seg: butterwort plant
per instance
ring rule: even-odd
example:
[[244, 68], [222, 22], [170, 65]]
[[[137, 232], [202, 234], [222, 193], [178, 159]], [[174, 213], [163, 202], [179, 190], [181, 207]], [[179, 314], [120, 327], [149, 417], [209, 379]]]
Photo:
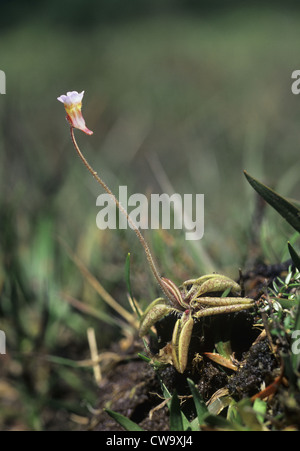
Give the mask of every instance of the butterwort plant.
[[150, 268], [166, 299], [159, 298], [152, 302], [141, 317], [139, 334], [143, 338], [155, 324], [164, 317], [174, 313], [178, 318], [175, 324], [171, 340], [171, 352], [173, 365], [179, 373], [183, 373], [187, 367], [189, 347], [193, 329], [194, 321], [206, 316], [236, 312], [254, 307], [255, 303], [252, 299], [241, 297], [241, 288], [234, 280], [219, 274], [212, 274], [201, 276], [200, 278], [187, 280], [179, 287], [169, 279], [161, 276], [148, 244], [137, 226], [108, 186], [88, 162], [82, 153], [75, 138], [74, 129], [78, 129], [90, 136], [94, 132], [87, 128], [82, 112], [82, 103], [84, 92], [70, 91], [66, 95], [62, 95], [57, 99], [63, 103], [67, 114], [67, 120], [70, 126], [71, 140], [78, 155], [91, 174], [105, 191], [110, 195], [119, 210], [126, 218], [130, 226], [134, 231], [143, 247]]

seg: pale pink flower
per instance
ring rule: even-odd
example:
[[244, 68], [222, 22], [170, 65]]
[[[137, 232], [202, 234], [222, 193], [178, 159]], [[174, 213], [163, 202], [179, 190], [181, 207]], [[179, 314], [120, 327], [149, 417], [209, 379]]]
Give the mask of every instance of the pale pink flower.
[[63, 103], [67, 114], [67, 118], [72, 127], [82, 130], [85, 133], [89, 135], [93, 134], [93, 131], [89, 130], [86, 126], [85, 121], [82, 115], [81, 111], [82, 103], [82, 99], [84, 94], [84, 90], [79, 94], [77, 91], [67, 92], [67, 95], [62, 95], [56, 99]]

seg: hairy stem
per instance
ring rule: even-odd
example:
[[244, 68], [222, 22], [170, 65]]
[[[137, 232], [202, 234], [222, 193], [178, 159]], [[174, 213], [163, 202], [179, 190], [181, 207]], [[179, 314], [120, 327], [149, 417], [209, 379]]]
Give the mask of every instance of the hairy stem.
[[166, 296], [170, 299], [170, 295], [167, 290], [158, 271], [148, 245], [145, 239], [141, 233], [138, 228], [132, 220], [125, 209], [110, 189], [97, 173], [91, 166], [83, 155], [76, 141], [74, 134], [74, 128], [71, 126], [70, 128], [71, 138], [76, 151], [82, 161], [86, 167], [92, 175], [101, 186], [111, 197], [119, 210], [126, 218], [130, 226], [136, 234], [144, 250], [149, 264], [152, 272], [155, 278]]

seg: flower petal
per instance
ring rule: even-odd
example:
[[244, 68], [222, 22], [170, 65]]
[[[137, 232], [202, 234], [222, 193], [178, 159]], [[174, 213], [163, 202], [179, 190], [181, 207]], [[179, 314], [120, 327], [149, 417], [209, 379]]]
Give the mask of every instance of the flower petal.
[[90, 135], [94, 133], [86, 127], [85, 121], [83, 117], [81, 112], [82, 102], [84, 91], [80, 93], [76, 91], [69, 91], [66, 95], [62, 95], [56, 99], [63, 103], [67, 114], [67, 118], [72, 127], [82, 130], [85, 133]]

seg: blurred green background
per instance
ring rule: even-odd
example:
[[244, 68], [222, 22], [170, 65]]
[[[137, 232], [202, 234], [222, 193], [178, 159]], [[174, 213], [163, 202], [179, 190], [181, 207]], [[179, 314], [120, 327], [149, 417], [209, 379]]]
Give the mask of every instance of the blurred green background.
[[[97, 392], [91, 369], [74, 368], [71, 362], [89, 358], [87, 327], [94, 327], [100, 352], [119, 340], [124, 330], [104, 317], [100, 319], [74, 308], [67, 300], [72, 297], [115, 320], [116, 314], [90, 285], [66, 250], [66, 244], [113, 297], [129, 311], [124, 270], [127, 253], [131, 253], [131, 281], [134, 294], [143, 306], [160, 294], [148, 269], [141, 247], [132, 231], [99, 231], [96, 226], [96, 198], [102, 192], [76, 156], [70, 140], [64, 110], [56, 98], [70, 90], [85, 91], [83, 110], [87, 126], [95, 132], [91, 138], [77, 131], [76, 137], [87, 158], [116, 194], [120, 185], [127, 185], [129, 193], [203, 193], [205, 197], [205, 234], [200, 242], [186, 242], [182, 231], [150, 231], [146, 233], [162, 273], [178, 282], [216, 269], [237, 278], [239, 268], [247, 267], [255, 207], [255, 195], [244, 178], [243, 168], [287, 197], [299, 198], [299, 142], [300, 98], [291, 92], [291, 73], [299, 68], [300, 11], [295, 2], [253, 2], [251, 7], [240, 1], [162, 1], [81, 0], [60, 2], [55, 1], [0, 1], [0, 69], [6, 73], [6, 94], [0, 96], [0, 329], [6, 332], [7, 354], [0, 357], [0, 429], [73, 429], [78, 425], [75, 419], [87, 415], [89, 406], [96, 404]], [[268, 208], [258, 238], [260, 246], [256, 256], [269, 263], [276, 263], [287, 258], [286, 241], [293, 238], [291, 228]]]

